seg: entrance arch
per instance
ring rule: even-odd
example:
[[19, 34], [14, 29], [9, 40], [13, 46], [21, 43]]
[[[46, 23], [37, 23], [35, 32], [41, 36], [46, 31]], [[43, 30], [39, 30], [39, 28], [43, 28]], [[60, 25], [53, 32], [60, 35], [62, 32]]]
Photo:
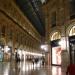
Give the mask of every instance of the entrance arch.
[[51, 37], [51, 51], [52, 63], [51, 61], [52, 65], [61, 65], [61, 46], [59, 44], [60, 39], [61, 41], [61, 37], [60, 32], [54, 32]]
[[53, 33], [51, 37], [51, 41], [56, 40], [61, 38], [61, 37], [59, 32], [54, 32], [56, 33]]
[[69, 36], [71, 36], [75, 35], [75, 26], [74, 26], [70, 29]]

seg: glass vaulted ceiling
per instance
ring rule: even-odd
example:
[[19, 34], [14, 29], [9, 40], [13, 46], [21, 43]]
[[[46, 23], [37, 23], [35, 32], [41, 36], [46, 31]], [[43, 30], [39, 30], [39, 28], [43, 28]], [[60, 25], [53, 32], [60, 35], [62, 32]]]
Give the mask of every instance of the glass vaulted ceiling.
[[43, 0], [16, 0], [16, 3], [27, 17], [31, 22], [32, 24], [43, 37], [45, 34], [45, 24], [44, 17], [43, 13], [40, 8], [42, 4], [43, 4], [45, 0], [41, 1]]

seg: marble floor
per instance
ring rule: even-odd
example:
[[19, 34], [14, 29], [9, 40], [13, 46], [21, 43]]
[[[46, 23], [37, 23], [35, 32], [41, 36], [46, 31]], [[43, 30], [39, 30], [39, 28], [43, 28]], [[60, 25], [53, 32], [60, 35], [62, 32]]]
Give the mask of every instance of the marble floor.
[[62, 71], [61, 67], [58, 66], [46, 67], [39, 66], [35, 64], [34, 67], [31, 63], [25, 62], [16, 63], [12, 62], [13, 63], [7, 62], [0, 62], [0, 75], [65, 75], [65, 71]]

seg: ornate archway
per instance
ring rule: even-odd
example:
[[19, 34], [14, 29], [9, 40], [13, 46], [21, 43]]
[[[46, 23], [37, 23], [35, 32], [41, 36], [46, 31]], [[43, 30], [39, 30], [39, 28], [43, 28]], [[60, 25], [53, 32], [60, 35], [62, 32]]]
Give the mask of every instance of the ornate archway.
[[56, 40], [61, 38], [61, 37], [59, 32], [54, 32], [56, 33], [53, 33], [51, 37], [51, 41]]
[[75, 26], [74, 26], [70, 29], [69, 36], [71, 36], [75, 35]]
[[52, 61], [52, 65], [61, 65], [61, 46], [59, 44], [60, 39], [61, 41], [61, 37], [60, 32], [54, 32], [51, 37], [50, 40], [51, 38], [51, 53]]

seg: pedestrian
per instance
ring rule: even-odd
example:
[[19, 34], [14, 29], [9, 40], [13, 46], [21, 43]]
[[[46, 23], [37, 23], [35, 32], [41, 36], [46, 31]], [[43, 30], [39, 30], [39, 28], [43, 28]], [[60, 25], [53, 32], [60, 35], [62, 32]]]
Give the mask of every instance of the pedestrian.
[[46, 65], [45, 64], [45, 59], [46, 58], [42, 57], [42, 66]]
[[18, 61], [19, 63], [20, 61], [20, 55], [19, 54], [17, 55]]
[[15, 61], [18, 62], [17, 51], [15, 54]]
[[20, 57], [18, 53], [16, 51], [15, 56], [15, 60], [16, 62], [20, 62]]
[[35, 60], [33, 57], [32, 60], [33, 67], [34, 69]]
[[21, 61], [24, 61], [24, 55], [22, 53]]

